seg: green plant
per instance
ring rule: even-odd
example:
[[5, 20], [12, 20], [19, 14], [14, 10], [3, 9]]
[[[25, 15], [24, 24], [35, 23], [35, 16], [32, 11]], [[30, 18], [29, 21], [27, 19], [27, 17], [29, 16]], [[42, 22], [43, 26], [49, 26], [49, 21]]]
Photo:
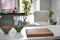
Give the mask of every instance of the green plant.
[[52, 10], [49, 10], [48, 14], [49, 12], [49, 18], [51, 18], [54, 13]]
[[22, 0], [23, 10], [26, 16], [27, 15], [30, 13], [30, 9], [33, 2], [32, 0]]
[[56, 25], [57, 23], [57, 21], [54, 21], [52, 18], [52, 17], [54, 13], [52, 10], [49, 10], [48, 14], [49, 12], [49, 18], [51, 26], [52, 25]]

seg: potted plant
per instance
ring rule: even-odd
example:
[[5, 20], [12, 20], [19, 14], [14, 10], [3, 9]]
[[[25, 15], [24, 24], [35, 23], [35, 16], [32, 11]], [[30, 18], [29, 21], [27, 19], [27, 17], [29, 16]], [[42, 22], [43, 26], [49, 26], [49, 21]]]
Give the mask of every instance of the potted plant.
[[56, 25], [57, 22], [52, 19], [52, 17], [54, 13], [52, 10], [49, 10], [48, 14], [49, 12], [49, 21], [51, 25]]
[[14, 27], [17, 32], [21, 32], [21, 31], [23, 27], [21, 26], [15, 25]]
[[5, 26], [1, 27], [1, 28], [4, 33], [4, 34], [8, 34], [12, 27], [10, 26]]
[[28, 25], [29, 22], [26, 21], [28, 15], [31, 14], [30, 11], [31, 6], [33, 2], [33, 0], [22, 0], [23, 10], [24, 14], [25, 12], [24, 24], [24, 25]]

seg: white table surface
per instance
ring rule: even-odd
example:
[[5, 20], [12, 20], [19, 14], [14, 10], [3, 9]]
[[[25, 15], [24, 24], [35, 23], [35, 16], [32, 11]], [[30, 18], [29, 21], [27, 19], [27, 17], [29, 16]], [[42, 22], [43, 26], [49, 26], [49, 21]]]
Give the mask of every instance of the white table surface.
[[[38, 39], [45, 38], [43, 39], [47, 38], [56, 39], [60, 39], [60, 25], [50, 25], [46, 26], [34, 26], [28, 27], [24, 27], [21, 32], [24, 37], [24, 39]], [[54, 36], [50, 37], [33, 37], [27, 38], [26, 33], [26, 29], [35, 29], [35, 28], [38, 29], [43, 28], [47, 28], [51, 30], [54, 34]], [[32, 30], [32, 31], [33, 31], [34, 30]]]
[[23, 38], [23, 36], [20, 31], [18, 34], [14, 28], [12, 28], [9, 33], [10, 34], [4, 34], [4, 33], [0, 28], [0, 40], [22, 40]]
[[[0, 28], [0, 40], [25, 40], [23, 39], [27, 40], [30, 39], [28, 40], [36, 39], [36, 40], [40, 39], [44, 40], [48, 39], [46, 40], [50, 39], [48, 40], [53, 39], [60, 39], [60, 25], [50, 25], [46, 26], [37, 26], [25, 27], [21, 30], [21, 33], [17, 33], [15, 29], [13, 27], [11, 30], [8, 35], [5, 35]], [[42, 28], [47, 28], [51, 30], [54, 34], [54, 36], [50, 37], [35, 37], [27, 38], [26, 33], [26, 29], [34, 29], [35, 28], [39, 29]]]

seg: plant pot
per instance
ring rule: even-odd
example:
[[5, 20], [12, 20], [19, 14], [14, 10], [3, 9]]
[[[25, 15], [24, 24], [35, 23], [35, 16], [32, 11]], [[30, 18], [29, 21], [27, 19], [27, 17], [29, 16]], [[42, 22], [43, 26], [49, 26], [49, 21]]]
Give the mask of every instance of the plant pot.
[[50, 19], [50, 24], [52, 25], [56, 25], [57, 23], [57, 21], [55, 21], [52, 19]]
[[29, 22], [24, 22], [24, 26], [28, 26], [29, 24]]

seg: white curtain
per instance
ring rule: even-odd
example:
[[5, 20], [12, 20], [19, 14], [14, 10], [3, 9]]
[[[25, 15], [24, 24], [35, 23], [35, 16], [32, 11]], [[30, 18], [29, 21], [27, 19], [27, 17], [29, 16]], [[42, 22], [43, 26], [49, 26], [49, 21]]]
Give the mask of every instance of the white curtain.
[[16, 7], [16, 0], [1, 0], [2, 4], [2, 9], [14, 9], [12, 8]]

